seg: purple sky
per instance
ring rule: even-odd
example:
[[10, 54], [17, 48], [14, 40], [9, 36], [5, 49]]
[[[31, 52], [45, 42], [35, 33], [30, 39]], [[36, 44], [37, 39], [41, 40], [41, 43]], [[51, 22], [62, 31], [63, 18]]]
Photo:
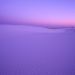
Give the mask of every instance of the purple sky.
[[73, 26], [71, 25], [75, 26], [75, 1], [73, 0], [0, 0], [0, 23], [4, 23], [19, 24], [24, 24], [28, 23], [41, 24], [46, 25], [44, 24], [48, 24], [52, 25], [50, 24], [59, 25], [68, 25], [69, 27], [69, 25]]

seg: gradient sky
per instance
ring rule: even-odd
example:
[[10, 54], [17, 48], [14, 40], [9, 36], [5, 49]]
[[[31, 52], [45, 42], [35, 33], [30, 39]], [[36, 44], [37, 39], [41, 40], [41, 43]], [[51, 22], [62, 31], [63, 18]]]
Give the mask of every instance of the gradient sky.
[[48, 24], [52, 25], [50, 24], [59, 25], [68, 25], [75, 26], [75, 0], [0, 0], [0, 23], [10, 23], [15, 24], [13, 23], [20, 24], [30, 23], [39, 24], [44, 24], [42, 25], [46, 24]]

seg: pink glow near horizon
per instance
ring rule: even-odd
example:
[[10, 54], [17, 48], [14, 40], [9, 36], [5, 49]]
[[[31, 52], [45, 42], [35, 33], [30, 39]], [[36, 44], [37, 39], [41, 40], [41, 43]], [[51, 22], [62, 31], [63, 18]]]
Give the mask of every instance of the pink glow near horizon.
[[0, 7], [1, 7], [0, 12], [1, 10], [0, 16], [3, 16], [1, 17], [3, 22], [8, 22], [19, 23], [17, 24], [22, 23], [22, 24], [24, 23], [28, 23], [26, 22], [30, 23], [41, 24], [45, 24], [43, 25], [48, 24], [48, 25], [50, 24], [61, 25], [65, 26], [63, 25], [69, 26], [69, 25], [73, 26], [71, 25], [75, 26], [75, 11], [74, 7], [75, 9], [75, 5], [74, 3], [75, 1], [70, 1], [72, 0], [68, 1], [65, 0], [65, 1], [60, 0], [62, 1], [55, 1], [57, 0], [50, 1], [52, 0], [48, 1], [44, 0], [46, 1], [39, 0], [41, 1], [38, 0], [34, 1], [35, 0], [30, 1], [32, 0], [26, 1], [28, 0], [22, 1], [24, 0], [20, 1], [22, 0], [19, 1], [17, 0], [7, 1], [5, 2], [1, 0], [0, 3], [1, 4]]

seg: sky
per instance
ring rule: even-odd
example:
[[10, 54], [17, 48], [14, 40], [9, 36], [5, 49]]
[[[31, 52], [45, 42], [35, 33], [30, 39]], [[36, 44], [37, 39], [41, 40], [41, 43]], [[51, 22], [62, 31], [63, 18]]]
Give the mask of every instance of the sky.
[[33, 24], [37, 25], [35, 24], [39, 25], [41, 24], [44, 25], [58, 25], [63, 26], [61, 25], [66, 26], [75, 26], [75, 0], [0, 0], [0, 24], [6, 24], [4, 23], [13, 24]]

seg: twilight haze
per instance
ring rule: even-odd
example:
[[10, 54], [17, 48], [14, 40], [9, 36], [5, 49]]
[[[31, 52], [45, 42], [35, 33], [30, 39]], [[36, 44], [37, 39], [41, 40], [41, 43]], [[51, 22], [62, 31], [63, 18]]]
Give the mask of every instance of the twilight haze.
[[0, 0], [0, 75], [75, 75], [75, 27], [75, 0]]
[[20, 25], [24, 24], [28, 24], [43, 25], [58, 25], [63, 26], [61, 25], [66, 26], [75, 26], [75, 0], [0, 0], [0, 24], [22, 24]]

